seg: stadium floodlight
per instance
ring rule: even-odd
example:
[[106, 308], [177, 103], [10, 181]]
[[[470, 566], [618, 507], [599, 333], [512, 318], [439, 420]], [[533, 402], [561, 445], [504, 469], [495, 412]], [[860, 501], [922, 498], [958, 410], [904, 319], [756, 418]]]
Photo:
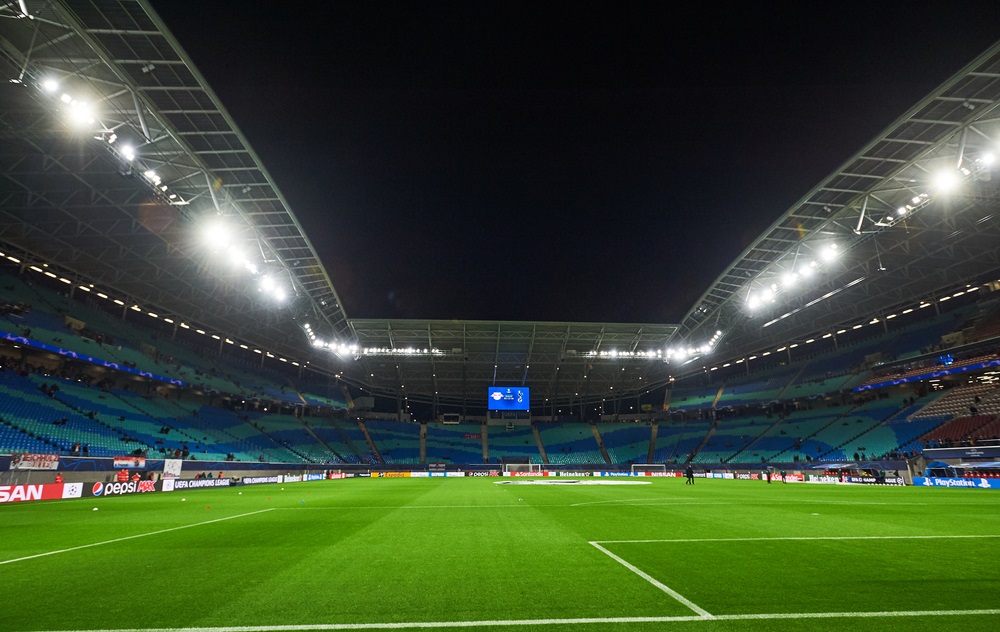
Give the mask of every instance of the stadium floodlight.
[[[200, 236], [202, 241], [215, 252], [226, 250], [232, 258], [243, 254], [234, 246], [230, 246], [232, 239], [232, 231], [223, 218], [216, 217], [202, 224], [200, 228]], [[151, 171], [147, 171], [145, 175], [150, 178]]]
[[794, 272], [786, 272], [782, 277], [782, 285], [787, 288], [793, 287], [798, 279], [798, 275]]
[[959, 182], [959, 176], [958, 172], [950, 170], [946, 170], [938, 173], [934, 176], [933, 181], [934, 188], [939, 192], [946, 193], [951, 191], [956, 188]]
[[74, 100], [70, 100], [69, 118], [72, 124], [78, 127], [83, 127], [87, 125], [93, 125], [95, 121], [90, 107], [87, 103]]
[[824, 248], [820, 253], [820, 257], [826, 262], [831, 262], [837, 258], [838, 254], [837, 248], [837, 244], [833, 243]]
[[122, 147], [121, 152], [122, 156], [129, 162], [133, 161], [135, 157], [134, 149], [130, 146], [127, 145]]
[[40, 84], [42, 88], [45, 92], [52, 93], [56, 92], [58, 90], [59, 86], [58, 82], [54, 79], [50, 78], [46, 78]]
[[992, 152], [987, 152], [981, 156], [978, 160], [979, 163], [985, 166], [992, 166], [995, 161], [995, 156]]

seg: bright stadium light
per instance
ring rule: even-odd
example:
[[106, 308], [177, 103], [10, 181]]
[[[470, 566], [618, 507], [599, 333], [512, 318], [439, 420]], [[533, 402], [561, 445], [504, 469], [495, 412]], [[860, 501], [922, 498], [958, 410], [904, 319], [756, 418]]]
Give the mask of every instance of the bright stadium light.
[[230, 245], [226, 250], [226, 254], [230, 264], [233, 267], [245, 267], [246, 261], [242, 249], [235, 245]]
[[70, 100], [69, 118], [72, 124], [78, 127], [83, 127], [89, 125], [93, 125], [95, 121], [90, 106], [86, 103], [74, 100]]
[[933, 179], [934, 188], [941, 193], [947, 193], [956, 188], [959, 182], [959, 174], [955, 171], [948, 170], [937, 173]]
[[[219, 218], [215, 218], [202, 225], [200, 232], [201, 240], [214, 251], [219, 251], [224, 250], [232, 243], [232, 231], [223, 219]], [[146, 172], [148, 178], [152, 172]]]
[[837, 258], [838, 254], [837, 248], [837, 244], [830, 244], [820, 252], [820, 256], [824, 262], [831, 262]]
[[786, 272], [782, 277], [782, 285], [787, 288], [793, 287], [799, 278], [797, 274], [793, 272]]
[[49, 93], [53, 93], [57, 91], [59, 87], [58, 82], [54, 79], [50, 78], [46, 78], [41, 82], [41, 86], [44, 91]]

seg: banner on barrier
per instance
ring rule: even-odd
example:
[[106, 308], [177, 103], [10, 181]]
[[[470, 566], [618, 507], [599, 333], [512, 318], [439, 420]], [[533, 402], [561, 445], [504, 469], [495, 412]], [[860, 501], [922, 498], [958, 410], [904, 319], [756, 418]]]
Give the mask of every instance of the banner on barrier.
[[806, 477], [806, 482], [810, 483], [823, 484], [836, 484], [841, 482], [840, 477], [835, 476], [823, 475], [815, 475], [811, 474]]
[[[805, 482], [805, 478], [802, 474], [798, 473], [786, 473], [784, 477], [784, 482]], [[780, 473], [776, 476], [777, 480], [782, 480]], [[774, 478], [771, 479], [774, 480]]]
[[94, 483], [88, 487], [84, 487], [84, 495], [93, 497], [127, 495], [141, 493], [156, 492], [158, 483], [150, 480], [142, 480], [140, 481], [99, 483]]
[[180, 478], [182, 469], [183, 460], [179, 459], [164, 459], [164, 467], [162, 477], [164, 479]]
[[59, 459], [59, 455], [49, 454], [11, 454], [9, 470], [48, 470], [53, 471], [58, 469]]
[[202, 479], [164, 479], [162, 487], [162, 491], [168, 491], [204, 488], [229, 487], [232, 483], [231, 479], [223, 478], [219, 478], [213, 479], [206, 478]]
[[143, 456], [115, 456], [113, 459], [113, 465], [115, 469], [145, 469], [146, 465], [146, 458]]
[[303, 481], [303, 475], [284, 475], [282, 478], [282, 482], [287, 483], [294, 483]]
[[881, 485], [887, 485], [904, 486], [906, 481], [901, 477], [887, 477], [865, 476], [849, 476], [845, 475], [842, 482], [852, 484]]
[[934, 477], [914, 477], [913, 482], [914, 486], [940, 487], [959, 488], [1000, 489], [1000, 479], [980, 478], [956, 478]]
[[[729, 472], [705, 472], [705, 478], [720, 479], [734, 480], [737, 476], [733, 473]], [[695, 472], [695, 477], [699, 476]]]
[[52, 484], [20, 485], [0, 485], [0, 503], [5, 503], [78, 498], [82, 497], [83, 483], [56, 483]]
[[35, 485], [0, 485], [0, 503], [23, 502], [61, 498], [61, 488], [57, 495], [54, 490], [54, 485], [48, 485], [39, 484]]
[[282, 478], [279, 474], [274, 476], [243, 477], [240, 482], [245, 485], [275, 483], [280, 483]]

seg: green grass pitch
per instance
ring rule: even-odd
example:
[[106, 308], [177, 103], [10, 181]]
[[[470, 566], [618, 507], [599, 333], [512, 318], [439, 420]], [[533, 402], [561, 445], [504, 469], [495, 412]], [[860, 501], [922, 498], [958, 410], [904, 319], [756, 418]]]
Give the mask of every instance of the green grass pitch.
[[173, 630], [184, 628], [240, 630], [422, 629], [504, 631], [931, 630], [945, 627], [969, 630], [1000, 630], [1000, 493], [971, 490], [789, 484], [699, 479], [694, 487], [672, 478], [623, 479], [638, 485], [501, 485], [491, 478], [426, 478], [422, 479], [350, 479], [0, 506], [0, 631]]

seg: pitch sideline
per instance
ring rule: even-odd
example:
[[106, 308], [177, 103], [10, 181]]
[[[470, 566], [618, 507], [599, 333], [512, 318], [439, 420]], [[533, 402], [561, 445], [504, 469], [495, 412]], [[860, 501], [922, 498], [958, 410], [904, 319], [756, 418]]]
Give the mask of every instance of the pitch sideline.
[[563, 625], [585, 625], [733, 621], [875, 618], [897, 618], [931, 616], [938, 617], [961, 616], [1000, 616], [1000, 609], [978, 609], [971, 610], [886, 611], [866, 612], [786, 613], [743, 614], [699, 616], [627, 617], [545, 619], [460, 621], [325, 624], [201, 627], [161, 628], [136, 628], [42, 631], [38, 632], [294, 632], [360, 630], [427, 629]]
[[268, 508], [262, 510], [190, 524], [178, 526], [146, 533], [138, 534], [87, 544], [16, 558], [5, 560], [0, 560], [0, 565], [4, 565], [73, 551], [145, 537], [180, 530], [200, 526], [272, 511], [275, 508]]

